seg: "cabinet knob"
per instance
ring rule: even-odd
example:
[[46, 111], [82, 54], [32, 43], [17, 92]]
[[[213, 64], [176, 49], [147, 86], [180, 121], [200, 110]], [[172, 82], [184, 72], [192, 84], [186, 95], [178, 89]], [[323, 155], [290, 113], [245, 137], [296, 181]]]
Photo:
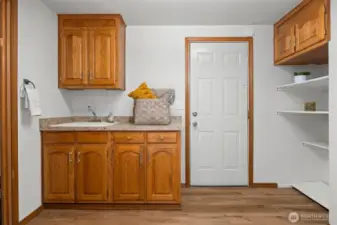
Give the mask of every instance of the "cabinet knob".
[[142, 151], [140, 152], [140, 156], [139, 163], [140, 161], [139, 166], [142, 167], [143, 161], [143, 155]]
[[164, 138], [161, 134], [160, 136], [160, 140], [164, 140]]
[[80, 163], [81, 159], [80, 158], [80, 152], [77, 152], [77, 163]]
[[69, 164], [73, 162], [72, 156], [72, 152], [69, 152], [68, 155]]
[[131, 140], [133, 138], [129, 136], [128, 135], [127, 140]]

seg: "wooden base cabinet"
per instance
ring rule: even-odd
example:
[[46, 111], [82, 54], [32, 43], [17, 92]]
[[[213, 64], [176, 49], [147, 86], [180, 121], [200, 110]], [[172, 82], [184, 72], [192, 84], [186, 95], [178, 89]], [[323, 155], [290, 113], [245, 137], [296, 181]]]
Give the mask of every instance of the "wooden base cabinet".
[[44, 167], [43, 171], [44, 187], [44, 202], [72, 203], [74, 203], [75, 199], [74, 190], [74, 155], [75, 153], [73, 145], [61, 145], [59, 144], [55, 145], [45, 144], [43, 152], [43, 161]]
[[43, 132], [43, 138], [44, 145], [42, 154], [43, 156], [43, 194], [45, 203], [103, 203], [108, 201], [108, 148], [109, 144], [107, 132], [58, 132]]
[[162, 144], [152, 145], [152, 144], [148, 146], [147, 177], [147, 202], [160, 202], [173, 203], [180, 202], [180, 159], [179, 155], [178, 146], [174, 144]]
[[43, 132], [43, 203], [73, 203], [77, 204], [86, 203], [122, 204], [126, 205], [135, 204], [139, 205], [146, 204], [157, 204], [180, 205], [180, 175], [181, 171], [180, 164], [180, 132], [103, 132]]
[[106, 202], [108, 199], [108, 183], [107, 170], [108, 152], [106, 144], [84, 144], [76, 146], [76, 201], [80, 203], [81, 202]]
[[114, 202], [127, 203], [134, 202], [143, 203], [145, 200], [145, 155], [144, 146], [140, 145], [128, 144], [116, 144], [114, 152], [114, 188], [113, 186], [114, 194]]

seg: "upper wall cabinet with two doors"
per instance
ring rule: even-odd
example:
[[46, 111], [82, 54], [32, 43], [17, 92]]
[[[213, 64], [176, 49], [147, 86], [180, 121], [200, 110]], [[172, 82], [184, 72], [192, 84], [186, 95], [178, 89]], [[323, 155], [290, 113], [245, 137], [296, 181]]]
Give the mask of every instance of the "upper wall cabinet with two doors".
[[274, 26], [274, 57], [276, 65], [293, 65], [316, 64], [328, 64], [328, 43], [330, 39], [330, 4], [329, 0], [303, 0], [300, 4], [278, 22]]
[[125, 90], [125, 35], [126, 25], [120, 15], [59, 15], [59, 88], [74, 89], [114, 89]]

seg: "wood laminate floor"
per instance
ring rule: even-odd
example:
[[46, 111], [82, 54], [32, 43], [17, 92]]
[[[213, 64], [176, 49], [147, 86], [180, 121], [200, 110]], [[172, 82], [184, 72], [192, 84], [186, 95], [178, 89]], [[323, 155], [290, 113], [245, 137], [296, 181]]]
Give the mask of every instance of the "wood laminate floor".
[[[43, 210], [41, 214], [31, 221], [28, 225], [162, 225], [225, 225], [229, 224], [244, 225], [248, 224], [261, 225], [287, 225], [291, 224], [288, 219], [289, 213], [294, 212], [298, 213], [304, 219], [292, 224], [328, 224], [327, 216], [328, 211], [313, 202], [293, 189], [260, 189], [238, 188], [191, 188], [182, 190], [182, 202], [183, 206], [181, 211], [153, 211], [131, 210], [100, 210], [96, 211], [78, 210]], [[310, 218], [311, 216], [324, 218]]]

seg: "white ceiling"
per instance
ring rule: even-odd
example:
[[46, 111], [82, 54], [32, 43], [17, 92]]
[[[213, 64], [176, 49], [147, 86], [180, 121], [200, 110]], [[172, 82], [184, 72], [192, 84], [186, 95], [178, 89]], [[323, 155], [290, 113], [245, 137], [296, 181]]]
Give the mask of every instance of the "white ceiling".
[[241, 25], [264, 24], [272, 24], [283, 16], [287, 12], [299, 3], [302, 0], [43, 0], [52, 10], [58, 13], [117, 13], [122, 15], [128, 25]]

